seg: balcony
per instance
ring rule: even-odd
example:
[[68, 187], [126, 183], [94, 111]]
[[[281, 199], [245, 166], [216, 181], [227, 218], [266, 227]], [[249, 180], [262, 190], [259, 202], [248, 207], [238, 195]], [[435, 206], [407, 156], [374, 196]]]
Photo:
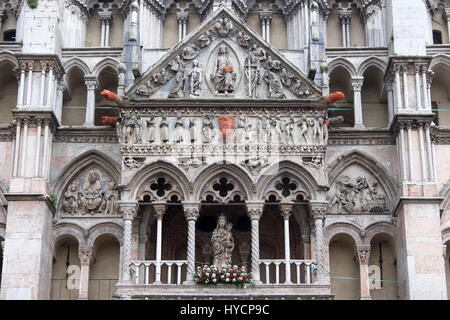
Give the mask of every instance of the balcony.
[[160, 281], [157, 281], [156, 267], [158, 262], [154, 260], [131, 261], [130, 267], [131, 279], [129, 283], [120, 282], [116, 286], [116, 292], [112, 298], [119, 299], [187, 299], [197, 299], [201, 300], [216, 299], [332, 299], [330, 292], [330, 285], [317, 283], [314, 281], [315, 261], [311, 260], [290, 260], [290, 281], [286, 281], [286, 261], [282, 259], [265, 259], [260, 261], [260, 283], [246, 285], [242, 288], [237, 288], [233, 285], [220, 284], [208, 286], [198, 285], [186, 280], [188, 260], [164, 260], [160, 261], [161, 268]]

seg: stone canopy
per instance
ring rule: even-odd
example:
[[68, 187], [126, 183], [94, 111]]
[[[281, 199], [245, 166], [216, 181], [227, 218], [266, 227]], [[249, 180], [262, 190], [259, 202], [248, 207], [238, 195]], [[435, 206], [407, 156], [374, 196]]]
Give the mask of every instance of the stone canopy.
[[320, 88], [282, 55], [279, 51], [264, 40], [226, 7], [221, 7], [208, 19], [202, 23], [136, 80], [126, 91], [126, 95], [134, 100], [166, 99], [267, 99], [271, 100], [296, 99], [307, 100], [317, 98], [321, 96]]

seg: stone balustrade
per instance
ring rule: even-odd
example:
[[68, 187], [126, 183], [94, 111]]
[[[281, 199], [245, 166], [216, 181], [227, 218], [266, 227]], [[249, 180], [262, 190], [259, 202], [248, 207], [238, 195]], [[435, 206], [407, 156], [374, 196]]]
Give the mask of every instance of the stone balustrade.
[[[296, 273], [292, 272], [290, 281], [287, 282], [285, 269], [286, 261], [285, 259], [266, 259], [260, 260], [261, 270], [261, 280], [263, 284], [280, 284], [280, 279], [284, 279], [286, 284], [312, 284], [312, 268], [315, 269], [316, 263], [314, 260], [297, 260], [291, 259], [290, 262], [291, 269], [295, 268]], [[279, 268], [282, 264], [284, 268]], [[296, 277], [292, 277], [293, 273]], [[272, 278], [275, 277], [275, 280]]]
[[[165, 284], [169, 285], [173, 284], [180, 285], [182, 284], [182, 279], [186, 279], [186, 268], [183, 268], [183, 266], [187, 266], [188, 262], [187, 260], [160, 260], [161, 272], [161, 282], [157, 283], [155, 276], [155, 272], [157, 265], [157, 260], [140, 260], [138, 261], [132, 261], [130, 264], [130, 273], [132, 283], [137, 284], [142, 284], [146, 285], [155, 284]], [[173, 270], [176, 270], [176, 279], [172, 277]]]

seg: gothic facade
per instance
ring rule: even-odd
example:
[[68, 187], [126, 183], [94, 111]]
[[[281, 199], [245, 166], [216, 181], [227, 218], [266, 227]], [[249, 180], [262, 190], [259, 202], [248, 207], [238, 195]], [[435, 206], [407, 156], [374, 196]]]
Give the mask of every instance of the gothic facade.
[[[448, 299], [450, 292], [450, 160], [450, 39], [450, 0], [208, 0], [204, 1], [152, 0], [0, 0], [0, 181], [1, 299], [234, 299]], [[218, 262], [242, 266], [252, 273], [253, 284], [238, 289], [232, 286], [202, 286], [193, 281], [196, 268]], [[221, 246], [217, 229], [224, 230], [228, 250]]]

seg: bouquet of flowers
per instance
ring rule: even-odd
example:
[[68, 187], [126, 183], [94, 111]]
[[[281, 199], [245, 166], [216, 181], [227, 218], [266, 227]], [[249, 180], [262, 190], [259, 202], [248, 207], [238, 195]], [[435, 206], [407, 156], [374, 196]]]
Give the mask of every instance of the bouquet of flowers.
[[251, 273], [247, 273], [244, 267], [239, 267], [235, 264], [233, 267], [223, 268], [218, 268], [213, 265], [209, 266], [207, 265], [202, 266], [204, 267], [198, 266], [194, 275], [194, 279], [195, 283], [199, 284], [208, 285], [214, 285], [219, 283], [230, 284], [243, 287], [245, 283], [246, 284], [252, 283], [252, 277]]

